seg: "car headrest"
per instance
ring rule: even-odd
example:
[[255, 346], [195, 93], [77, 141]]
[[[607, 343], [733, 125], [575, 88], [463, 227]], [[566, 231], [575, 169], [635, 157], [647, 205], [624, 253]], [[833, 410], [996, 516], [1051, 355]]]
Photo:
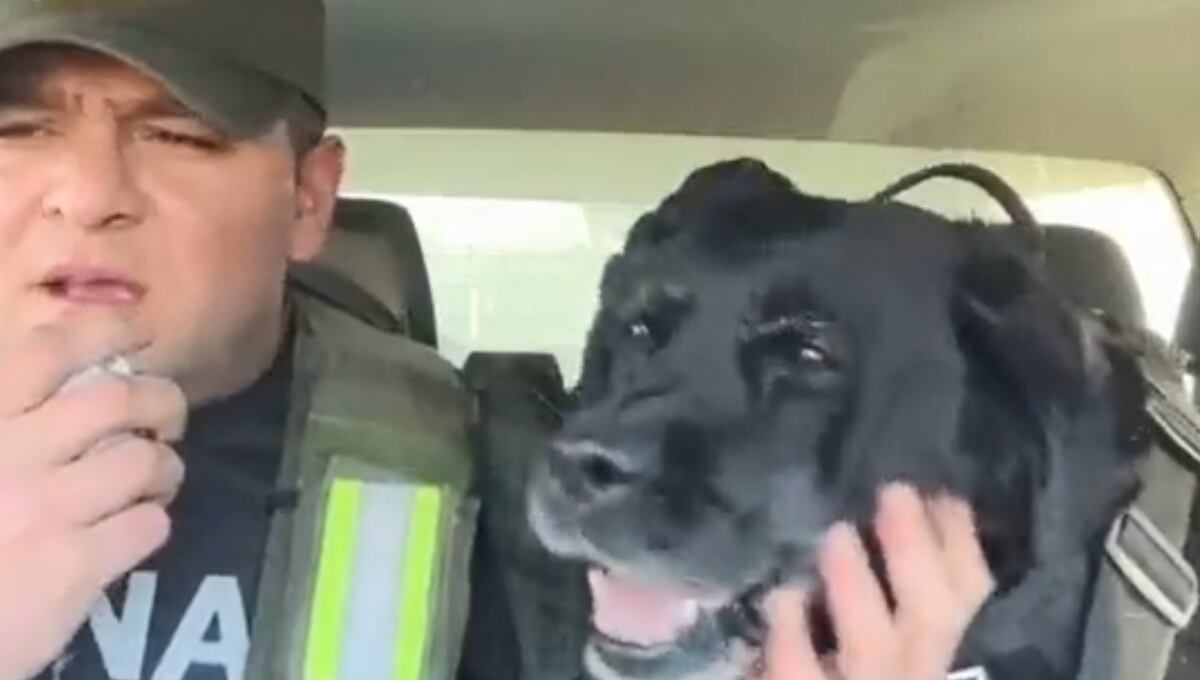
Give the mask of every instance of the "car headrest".
[[1145, 310], [1131, 266], [1118, 245], [1106, 235], [1089, 229], [1070, 226], [1049, 225], [1045, 227], [1044, 242], [1047, 272], [1051, 282], [1073, 301], [1085, 308], [1102, 310], [1120, 323], [1140, 327], [1145, 325]]
[[329, 241], [322, 256], [314, 262], [294, 266], [290, 273], [291, 283], [299, 289], [333, 304], [380, 330], [405, 335], [418, 342], [435, 348], [437, 344], [436, 322], [431, 287], [416, 228], [408, 212], [399, 206], [384, 200], [356, 198], [340, 198], [336, 205]]

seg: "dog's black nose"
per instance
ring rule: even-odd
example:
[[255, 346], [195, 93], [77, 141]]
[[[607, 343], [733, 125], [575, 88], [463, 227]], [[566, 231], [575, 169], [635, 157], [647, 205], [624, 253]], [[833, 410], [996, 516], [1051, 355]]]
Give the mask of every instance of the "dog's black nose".
[[588, 440], [560, 439], [554, 441], [553, 470], [566, 487], [581, 496], [580, 500], [591, 500], [601, 495], [606, 495], [629, 486], [636, 476], [636, 471], [628, 457], [621, 452]]

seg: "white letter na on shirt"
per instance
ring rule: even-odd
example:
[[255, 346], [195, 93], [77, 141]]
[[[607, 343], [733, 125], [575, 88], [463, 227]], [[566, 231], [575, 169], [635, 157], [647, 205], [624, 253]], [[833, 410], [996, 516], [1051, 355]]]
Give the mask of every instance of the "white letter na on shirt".
[[[166, 647], [151, 680], [181, 680], [192, 665], [218, 666], [223, 670], [226, 680], [242, 680], [249, 644], [248, 624], [243, 599], [236, 578], [224, 575], [208, 575], [201, 583]], [[129, 576], [120, 618], [107, 595], [102, 596], [90, 614], [89, 624], [99, 650], [102, 663], [111, 680], [141, 680], [145, 663], [152, 611], [158, 582], [157, 573], [137, 570]], [[217, 636], [206, 641], [205, 635], [215, 624]]]

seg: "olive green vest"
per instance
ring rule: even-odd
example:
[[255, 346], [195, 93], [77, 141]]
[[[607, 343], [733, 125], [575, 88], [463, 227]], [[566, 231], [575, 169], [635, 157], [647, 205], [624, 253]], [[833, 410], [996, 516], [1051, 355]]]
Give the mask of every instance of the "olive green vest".
[[587, 625], [586, 587], [581, 568], [554, 560], [539, 547], [524, 524], [524, 480], [533, 451], [530, 446], [504, 444], [502, 415], [482, 424], [481, 413], [497, 400], [467, 390], [458, 371], [433, 350], [393, 332], [379, 330], [333, 302], [292, 291], [297, 324], [292, 393], [280, 476], [281, 506], [272, 517], [245, 680], [440, 680], [454, 677], [465, 629], [470, 591], [468, 570], [481, 495], [488, 504], [488, 529], [494, 535], [520, 646], [521, 680], [571, 680], [578, 677]]

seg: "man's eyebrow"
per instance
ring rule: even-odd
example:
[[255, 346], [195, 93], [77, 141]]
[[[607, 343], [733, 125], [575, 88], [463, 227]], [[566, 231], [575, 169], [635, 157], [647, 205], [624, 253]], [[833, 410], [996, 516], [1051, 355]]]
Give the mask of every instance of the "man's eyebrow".
[[[61, 93], [42, 87], [39, 79], [27, 77], [22, 74], [0, 73], [0, 110], [9, 109], [69, 109], [69, 104]], [[172, 96], [164, 94], [160, 96], [150, 97], [121, 105], [117, 112], [120, 117], [132, 119], [199, 119], [198, 115]]]
[[198, 115], [175, 98], [168, 95], [166, 95], [139, 100], [120, 113], [124, 117], [138, 119], [171, 118], [199, 119]]

